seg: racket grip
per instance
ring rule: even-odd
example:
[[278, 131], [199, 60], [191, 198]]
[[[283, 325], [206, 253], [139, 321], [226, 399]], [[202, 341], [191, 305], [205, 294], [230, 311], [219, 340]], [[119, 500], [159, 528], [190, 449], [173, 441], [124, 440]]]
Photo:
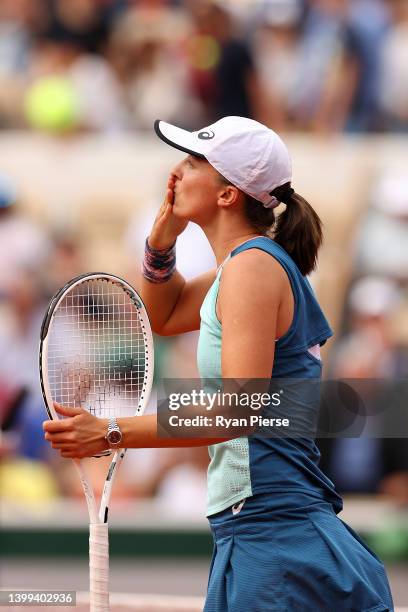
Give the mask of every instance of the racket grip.
[[90, 612], [109, 612], [109, 553], [108, 524], [90, 523], [89, 548], [90, 584]]

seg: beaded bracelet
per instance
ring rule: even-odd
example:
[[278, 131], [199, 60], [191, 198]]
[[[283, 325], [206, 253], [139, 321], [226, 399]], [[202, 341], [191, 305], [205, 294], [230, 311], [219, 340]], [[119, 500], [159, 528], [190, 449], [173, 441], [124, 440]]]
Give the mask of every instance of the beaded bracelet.
[[173, 275], [176, 268], [176, 253], [175, 242], [171, 247], [164, 249], [155, 249], [150, 246], [146, 238], [144, 258], [142, 265], [142, 275], [149, 281], [157, 284], [167, 282], [171, 277]]

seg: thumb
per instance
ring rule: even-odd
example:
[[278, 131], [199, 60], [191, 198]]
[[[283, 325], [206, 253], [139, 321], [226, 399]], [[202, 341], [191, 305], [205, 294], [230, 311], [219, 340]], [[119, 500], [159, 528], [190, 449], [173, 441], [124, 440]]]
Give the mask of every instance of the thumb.
[[65, 407], [56, 402], [54, 402], [54, 407], [57, 413], [61, 414], [61, 415], [69, 417], [73, 417], [77, 415], [81, 414], [85, 411], [82, 408], [78, 407]]

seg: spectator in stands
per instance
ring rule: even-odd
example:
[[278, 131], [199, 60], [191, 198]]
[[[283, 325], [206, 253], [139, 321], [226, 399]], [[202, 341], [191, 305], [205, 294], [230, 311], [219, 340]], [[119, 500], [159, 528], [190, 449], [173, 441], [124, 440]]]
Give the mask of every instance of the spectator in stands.
[[31, 60], [31, 53], [34, 36], [43, 29], [47, 21], [47, 14], [45, 8], [45, 3], [41, 0], [3, 0], [0, 4], [0, 128], [21, 127], [22, 123], [21, 108], [21, 101]]
[[[2, 0], [0, 8], [0, 128], [39, 127], [35, 121], [24, 121], [23, 98], [27, 86], [37, 75], [39, 54], [46, 74], [63, 76], [72, 85], [80, 112], [79, 120], [70, 123], [70, 133], [83, 129], [102, 131], [148, 128], [157, 115], [189, 129], [227, 115], [241, 115], [255, 118], [275, 128], [330, 133], [342, 131], [406, 131], [408, 122], [407, 62], [407, 0], [258, 0], [253, 3], [229, 3], [200, 0], [64, 0]], [[255, 22], [257, 26], [254, 39], [248, 36]]]
[[383, 128], [380, 111], [381, 73], [381, 58], [389, 20], [388, 13], [383, 0], [356, 0], [349, 3], [349, 17], [345, 32], [345, 55], [343, 65], [344, 79], [349, 85], [349, 104], [344, 107], [343, 125], [347, 131], [356, 132], [377, 131]]
[[187, 2], [196, 30], [187, 45], [187, 52], [190, 59], [191, 74], [194, 90], [206, 109], [206, 114], [201, 120], [205, 123], [210, 123], [228, 115], [243, 116], [257, 119], [262, 111], [262, 94], [251, 49], [247, 43], [237, 32], [236, 25], [228, 11], [220, 3], [201, 0]]
[[38, 350], [38, 340], [44, 303], [42, 299], [40, 277], [42, 272], [47, 269], [50, 252], [50, 241], [44, 232], [27, 218], [17, 212], [17, 189], [9, 179], [3, 176], [0, 181], [0, 306], [1, 310], [0, 339], [0, 418], [1, 426], [12, 442], [9, 451], [16, 450], [22, 455], [34, 459], [42, 458], [50, 453], [41, 439], [40, 423], [43, 417], [43, 405], [38, 376], [38, 366], [35, 357]]
[[109, 57], [123, 88], [130, 119], [129, 126], [141, 129], [150, 129], [152, 122], [159, 116], [165, 120], [177, 122], [188, 129], [201, 120], [201, 106], [191, 90], [188, 80], [187, 64], [181, 50], [181, 43], [189, 31], [190, 21], [183, 9], [170, 9], [165, 2], [142, 2], [131, 6], [118, 18], [113, 29], [109, 49]]
[[49, 4], [49, 11], [50, 17], [46, 35], [54, 40], [64, 44], [69, 43], [84, 52], [93, 54], [103, 52], [107, 40], [109, 29], [108, 13], [105, 3], [94, 0], [55, 0]]
[[[368, 56], [374, 64], [368, 46], [372, 42], [365, 30], [360, 31], [356, 25], [351, 36], [350, 18], [351, 4], [346, 0], [331, 0], [327, 2], [312, 0], [306, 6], [299, 0], [262, 0], [258, 14], [258, 29], [255, 36], [256, 59], [268, 98], [269, 124], [279, 129], [312, 130], [330, 132], [343, 130], [355, 99], [360, 77], [364, 87], [364, 94], [369, 97], [372, 92], [365, 90], [369, 75], [366, 66]], [[377, 35], [376, 19], [371, 28]], [[364, 74], [362, 60], [366, 61]], [[363, 110], [364, 117], [367, 110], [366, 105]], [[357, 13], [355, 3], [353, 7]]]
[[32, 459], [45, 459], [50, 453], [41, 440], [41, 423], [44, 413], [44, 407], [39, 382], [37, 358], [38, 350], [38, 341], [45, 304], [41, 297], [40, 284], [31, 271], [21, 271], [9, 282], [7, 294], [3, 298], [3, 315], [0, 330], [0, 394], [3, 400], [0, 404], [0, 412], [2, 416], [2, 429], [15, 440], [15, 448], [21, 456]]
[[407, 132], [408, 128], [408, 3], [404, 0], [387, 0], [391, 18], [391, 26], [387, 33], [381, 53], [381, 64], [380, 101], [382, 110], [384, 114], [384, 125], [387, 130]]
[[345, 49], [344, 44], [344, 35], [347, 18], [348, 0], [309, 0], [308, 9], [302, 29], [302, 39], [300, 44], [299, 53], [300, 60], [297, 73], [297, 81], [294, 88], [291, 104], [296, 126], [301, 129], [329, 132], [337, 131], [343, 127], [344, 118], [347, 114], [354, 85], [353, 79], [344, 68]]
[[52, 265], [48, 267], [47, 273], [43, 275], [41, 281], [45, 297], [49, 299], [63, 286], [71, 279], [76, 276], [83, 273], [87, 267], [84, 261], [83, 252], [83, 246], [79, 239], [68, 231], [63, 232], [56, 232], [51, 235], [52, 243], [51, 249]]
[[408, 274], [408, 178], [406, 174], [405, 162], [402, 157], [399, 163], [398, 156], [393, 162], [393, 168], [383, 170], [373, 184], [371, 196], [371, 205], [362, 221], [357, 239], [356, 264], [358, 274], [379, 274], [406, 282]]
[[[366, 277], [356, 282], [350, 293], [347, 320], [351, 320], [351, 330], [337, 345], [333, 361], [332, 374], [335, 379], [379, 379], [392, 380], [406, 375], [408, 360], [407, 346], [400, 346], [398, 337], [393, 330], [392, 319], [401, 304], [402, 296], [396, 283], [386, 278]], [[396, 503], [408, 504], [408, 447], [406, 438], [387, 437], [383, 438], [367, 435], [367, 431], [363, 437], [355, 438], [338, 438], [320, 441], [319, 446], [322, 452], [322, 464], [341, 492], [387, 493]], [[377, 392], [376, 400], [382, 408], [383, 400]]]
[[[37, 41], [32, 57], [30, 74], [32, 87], [28, 89], [25, 104], [29, 119], [31, 114], [29, 110], [30, 100], [35, 102], [36, 116], [42, 111], [38, 109], [40, 103], [44, 104], [44, 113], [49, 112], [50, 105], [57, 103], [54, 97], [47, 96], [47, 92], [43, 90], [43, 99], [40, 100], [38, 94], [42, 83], [46, 88], [55, 76], [63, 80], [72, 92], [74, 110], [70, 112], [63, 103], [61, 112], [63, 113], [60, 123], [65, 129], [64, 112], [73, 115], [69, 118], [73, 130], [83, 129], [87, 130], [114, 131], [126, 127], [126, 113], [120, 85], [111, 66], [102, 56], [92, 53], [84, 52], [74, 36], [60, 39], [59, 31], [49, 33]], [[55, 108], [54, 115], [58, 112]], [[37, 99], [33, 98], [37, 94]]]
[[0, 296], [8, 295], [10, 284], [24, 272], [30, 272], [34, 273], [42, 268], [47, 260], [50, 250], [50, 241], [45, 231], [19, 211], [18, 202], [19, 197], [17, 185], [7, 175], [0, 175]]
[[264, 93], [264, 119], [267, 124], [274, 129], [280, 131], [296, 127], [296, 119], [292, 102], [295, 98], [295, 89], [298, 85], [300, 64], [300, 23], [302, 12], [300, 0], [270, 0], [262, 3], [257, 16], [254, 40], [255, 61]]

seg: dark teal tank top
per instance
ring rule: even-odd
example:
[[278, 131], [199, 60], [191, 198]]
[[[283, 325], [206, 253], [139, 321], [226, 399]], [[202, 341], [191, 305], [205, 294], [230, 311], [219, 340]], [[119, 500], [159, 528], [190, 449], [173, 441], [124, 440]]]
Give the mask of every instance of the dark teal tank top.
[[[333, 484], [319, 468], [320, 453], [312, 437], [281, 438], [253, 435], [210, 446], [209, 450], [211, 459], [208, 472], [208, 516], [217, 513], [245, 498], [259, 493], [276, 492], [277, 504], [281, 493], [287, 502], [297, 506], [319, 500], [329, 501], [337, 513], [342, 509], [342, 500], [335, 490]], [[248, 241], [231, 252], [231, 258], [248, 249], [257, 248], [267, 252], [279, 262], [287, 273], [292, 289], [295, 303], [293, 321], [287, 333], [275, 342], [274, 362], [271, 382], [277, 379], [320, 380], [323, 364], [309, 349], [323, 344], [333, 334], [319, 305], [309, 282], [301, 273], [295, 263], [282, 247], [268, 237], [259, 237]], [[198, 367], [202, 379], [221, 378], [221, 360], [222, 326], [218, 320], [215, 309], [222, 269], [220, 269], [214, 282], [207, 294], [200, 311], [201, 323], [198, 350]], [[306, 413], [312, 409], [307, 393], [302, 396], [300, 408]], [[290, 405], [285, 407], [290, 418]]]

